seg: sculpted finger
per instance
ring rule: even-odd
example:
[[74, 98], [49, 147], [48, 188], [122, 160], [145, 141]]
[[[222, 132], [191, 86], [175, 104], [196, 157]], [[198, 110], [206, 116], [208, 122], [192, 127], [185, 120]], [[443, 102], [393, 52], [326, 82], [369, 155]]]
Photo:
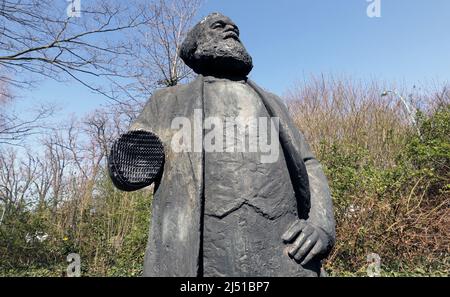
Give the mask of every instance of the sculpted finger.
[[318, 241], [307, 255], [303, 261], [302, 260], [301, 265], [305, 265], [306, 264], [310, 261], [317, 255], [322, 251], [323, 246], [322, 241]]
[[291, 242], [303, 229], [306, 225], [305, 221], [301, 220], [300, 220], [298, 221], [297, 221], [289, 227], [287, 231], [284, 233], [282, 237], [283, 241], [287, 242]]
[[301, 259], [311, 250], [316, 243], [318, 238], [318, 235], [314, 233], [310, 236], [308, 238], [301, 247], [298, 251], [294, 256], [295, 260], [299, 261]]
[[311, 233], [308, 233], [307, 230], [304, 230], [297, 238], [293, 244], [289, 252], [290, 257], [294, 257], [294, 256], [308, 238]]

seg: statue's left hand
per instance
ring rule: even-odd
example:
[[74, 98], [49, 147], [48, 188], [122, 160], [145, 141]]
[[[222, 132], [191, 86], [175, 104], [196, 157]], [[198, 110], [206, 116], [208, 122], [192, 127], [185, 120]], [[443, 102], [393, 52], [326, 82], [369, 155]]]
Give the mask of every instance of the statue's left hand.
[[321, 229], [311, 224], [304, 220], [299, 220], [292, 224], [282, 236], [283, 241], [287, 244], [293, 243], [288, 249], [289, 256], [304, 265], [306, 264], [316, 256], [326, 253], [329, 247], [328, 241], [329, 243], [328, 235]]

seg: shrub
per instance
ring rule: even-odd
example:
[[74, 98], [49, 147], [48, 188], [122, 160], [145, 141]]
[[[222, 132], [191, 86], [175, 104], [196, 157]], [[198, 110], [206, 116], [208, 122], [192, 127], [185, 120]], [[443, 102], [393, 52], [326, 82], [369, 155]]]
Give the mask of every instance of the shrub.
[[388, 101], [394, 99], [379, 97], [385, 88], [375, 83], [365, 85], [334, 79], [314, 79], [306, 85], [296, 88], [287, 95], [291, 113], [300, 129], [305, 133], [323, 167], [329, 181], [334, 202], [337, 225], [337, 239], [335, 248], [325, 263], [325, 268], [333, 275], [366, 275], [367, 255], [371, 253], [379, 253], [384, 275], [444, 275], [449, 273], [450, 245], [449, 177], [450, 155], [450, 120], [449, 99], [418, 113], [418, 127], [411, 127], [406, 120], [401, 105]]

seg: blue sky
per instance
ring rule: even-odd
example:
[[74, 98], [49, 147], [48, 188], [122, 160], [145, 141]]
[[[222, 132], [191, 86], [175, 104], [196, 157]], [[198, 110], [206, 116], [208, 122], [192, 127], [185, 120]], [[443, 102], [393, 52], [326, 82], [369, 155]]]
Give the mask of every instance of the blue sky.
[[[375, 78], [386, 81], [397, 81], [409, 86], [426, 81], [450, 82], [450, 0], [381, 0], [381, 18], [369, 18], [365, 12], [370, 3], [364, 0], [207, 0], [199, 15], [199, 19], [211, 12], [217, 11], [229, 16], [240, 28], [242, 39], [253, 58], [255, 65], [250, 77], [265, 88], [281, 96], [296, 80], [302, 80], [312, 74], [330, 74], [351, 76], [356, 79], [366, 79]], [[23, 93], [18, 109], [30, 102], [56, 102], [62, 109], [61, 116], [65, 117], [69, 114], [81, 116], [101, 105], [107, 103], [104, 97], [96, 95], [77, 83], [69, 83], [63, 84], [51, 81], [44, 81], [33, 91]]]
[[365, 12], [369, 3], [365, 0], [248, 0], [244, 1], [234, 0], [221, 1], [217, 0], [208, 0], [201, 14], [216, 10], [228, 15], [237, 23], [241, 30], [241, 36], [254, 60], [253, 79], [263, 86], [281, 95], [296, 80], [312, 74], [328, 73], [349, 75], [355, 78], [367, 79], [373, 77], [385, 80], [394, 80], [411, 84], [425, 80], [450, 80], [450, 0], [381, 0], [381, 18], [369, 18]]

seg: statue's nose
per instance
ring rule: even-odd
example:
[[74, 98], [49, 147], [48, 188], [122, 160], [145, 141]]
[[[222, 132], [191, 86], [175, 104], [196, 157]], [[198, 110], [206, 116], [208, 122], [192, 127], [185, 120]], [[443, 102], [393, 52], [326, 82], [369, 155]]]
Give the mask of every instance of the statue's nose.
[[232, 24], [228, 24], [225, 26], [225, 30], [223, 31], [227, 32], [232, 31], [236, 33], [238, 35], [239, 35], [239, 31], [237, 27], [238, 26], [236, 26]]

